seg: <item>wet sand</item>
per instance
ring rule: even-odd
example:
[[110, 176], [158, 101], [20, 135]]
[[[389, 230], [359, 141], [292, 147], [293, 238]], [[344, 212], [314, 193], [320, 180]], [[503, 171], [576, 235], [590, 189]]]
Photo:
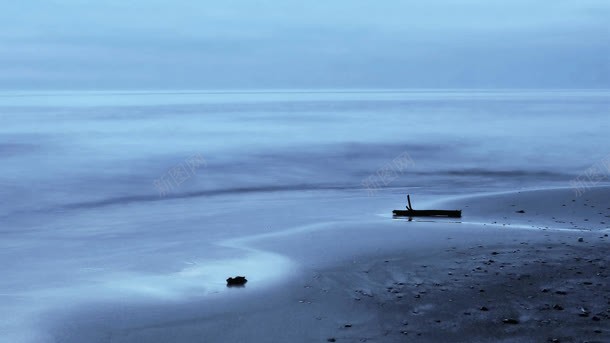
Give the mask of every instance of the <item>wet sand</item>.
[[381, 216], [362, 222], [343, 221], [241, 239], [239, 244], [288, 257], [295, 264], [292, 273], [268, 288], [256, 288], [257, 275], [246, 275], [250, 280], [246, 287], [230, 289], [215, 295], [189, 301], [149, 305], [103, 304], [68, 313], [53, 329], [52, 340], [59, 342], [279, 342], [442, 342], [606, 342], [610, 340], [609, 236], [605, 220], [610, 214], [610, 188], [596, 188], [578, 199], [569, 189], [518, 192], [452, 199], [438, 205], [448, 209], [463, 207], [465, 216], [460, 220], [398, 220]]

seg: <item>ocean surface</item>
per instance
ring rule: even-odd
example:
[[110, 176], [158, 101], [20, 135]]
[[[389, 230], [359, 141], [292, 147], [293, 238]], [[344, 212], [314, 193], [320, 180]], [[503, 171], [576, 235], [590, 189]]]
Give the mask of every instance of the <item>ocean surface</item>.
[[597, 177], [587, 179], [590, 185], [607, 183], [609, 172], [603, 168], [610, 155], [610, 90], [532, 90], [486, 91], [476, 90], [336, 91], [176, 92], [0, 92], [0, 297], [0, 341], [23, 342], [47, 340], [58, 316], [92, 303], [178, 301], [223, 292], [224, 278], [233, 272], [244, 273], [269, 282], [295, 270], [293, 262], [282, 256], [251, 248], [243, 240], [254, 235], [269, 235], [328, 223], [379, 217], [402, 205], [408, 192], [422, 205], [444, 196], [548, 187], [574, 187], [573, 181], [596, 167]]

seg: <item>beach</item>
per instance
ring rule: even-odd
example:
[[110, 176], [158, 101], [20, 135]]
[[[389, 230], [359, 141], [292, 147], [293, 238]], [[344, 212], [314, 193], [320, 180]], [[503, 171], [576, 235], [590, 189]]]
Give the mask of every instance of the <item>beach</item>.
[[[254, 273], [245, 288], [227, 289], [207, 298], [185, 303], [166, 303], [160, 306], [134, 306], [82, 309], [64, 319], [56, 330], [65, 332], [58, 341], [66, 342], [97, 341], [128, 342], [139, 341], [154, 342], [202, 340], [206, 341], [389, 342], [411, 341], [500, 342], [604, 342], [610, 338], [607, 326], [610, 319], [609, 257], [607, 253], [610, 243], [608, 226], [591, 216], [598, 213], [601, 218], [610, 216], [608, 198], [610, 187], [591, 189], [583, 198], [576, 198], [571, 189], [544, 190], [462, 198], [443, 205], [469, 204], [462, 219], [408, 220], [385, 218], [363, 223], [349, 222], [249, 238], [246, 246], [280, 254], [296, 262], [293, 275], [264, 288], [253, 287], [258, 279]], [[577, 223], [587, 220], [592, 223], [577, 229], [569, 227], [529, 227], [551, 221], [559, 213], [563, 213]], [[492, 209], [504, 214], [503, 221], [496, 215], [486, 213]], [[561, 209], [563, 203], [569, 204], [568, 210]], [[474, 206], [485, 202], [485, 209]]]
[[[67, 94], [0, 97], [2, 113], [11, 113], [1, 131], [0, 157], [6, 162], [0, 181], [2, 189], [0, 257], [4, 276], [0, 282], [1, 342], [385, 342], [585, 342], [609, 342], [610, 288], [608, 283], [610, 212], [607, 160], [608, 98], [604, 92], [393, 92], [216, 94], [210, 93], [166, 94]], [[415, 209], [462, 210], [462, 218], [392, 218], [392, 210], [405, 208], [408, 193]], [[249, 279], [244, 287], [227, 287], [226, 278], [242, 275]], [[573, 114], [579, 113], [600, 125], [579, 125]], [[576, 186], [588, 174], [584, 189]], [[412, 127], [398, 125], [407, 119]]]
[[515, 1], [284, 1], [19, 0], [0, 3], [0, 343], [399, 343], [610, 343], [610, 0]]

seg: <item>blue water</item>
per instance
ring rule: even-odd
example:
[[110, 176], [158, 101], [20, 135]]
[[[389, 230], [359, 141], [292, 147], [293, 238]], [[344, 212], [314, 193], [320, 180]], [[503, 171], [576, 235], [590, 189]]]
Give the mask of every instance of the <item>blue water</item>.
[[428, 199], [444, 195], [544, 187], [569, 187], [569, 181], [610, 154], [610, 91], [425, 91], [357, 91], [225, 92], [56, 92], [50, 93], [0, 92], [0, 257], [2, 264], [0, 317], [14, 317], [0, 326], [14, 342], [39, 340], [31, 330], [41, 313], [52, 313], [57, 306], [76, 306], [93, 295], [105, 299], [189, 297], [220, 285], [225, 271], [236, 266], [262, 278], [269, 277], [257, 264], [277, 263], [276, 268], [290, 269], [290, 261], [258, 251], [240, 252], [249, 256], [249, 264], [227, 260], [238, 247], [221, 246], [217, 242], [241, 236], [341, 220], [357, 216], [364, 218], [387, 211], [407, 192]]
[[362, 181], [405, 152], [414, 161], [389, 183], [377, 181], [379, 187], [423, 187], [425, 192], [438, 187], [461, 192], [473, 187], [504, 187], [538, 185], [551, 182], [565, 182], [610, 152], [610, 142], [607, 138], [610, 126], [610, 93], [601, 91], [523, 91], [517, 92], [413, 91], [357, 92], [154, 93], [0, 93], [0, 146], [2, 198], [7, 199], [0, 208], [0, 216], [70, 207], [116, 204], [128, 201], [157, 200], [160, 192], [152, 183], [194, 155], [205, 160], [190, 177], [171, 189], [169, 197], [204, 196], [273, 190], [332, 189], [362, 189]]

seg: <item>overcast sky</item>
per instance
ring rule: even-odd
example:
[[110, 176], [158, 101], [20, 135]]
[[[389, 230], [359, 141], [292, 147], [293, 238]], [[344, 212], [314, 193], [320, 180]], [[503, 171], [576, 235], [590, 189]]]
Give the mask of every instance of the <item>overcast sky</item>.
[[317, 88], [610, 88], [610, 0], [328, 0], [324, 1], [268, 0], [102, 0], [9, 0], [0, 2], [0, 89], [218, 89]]

